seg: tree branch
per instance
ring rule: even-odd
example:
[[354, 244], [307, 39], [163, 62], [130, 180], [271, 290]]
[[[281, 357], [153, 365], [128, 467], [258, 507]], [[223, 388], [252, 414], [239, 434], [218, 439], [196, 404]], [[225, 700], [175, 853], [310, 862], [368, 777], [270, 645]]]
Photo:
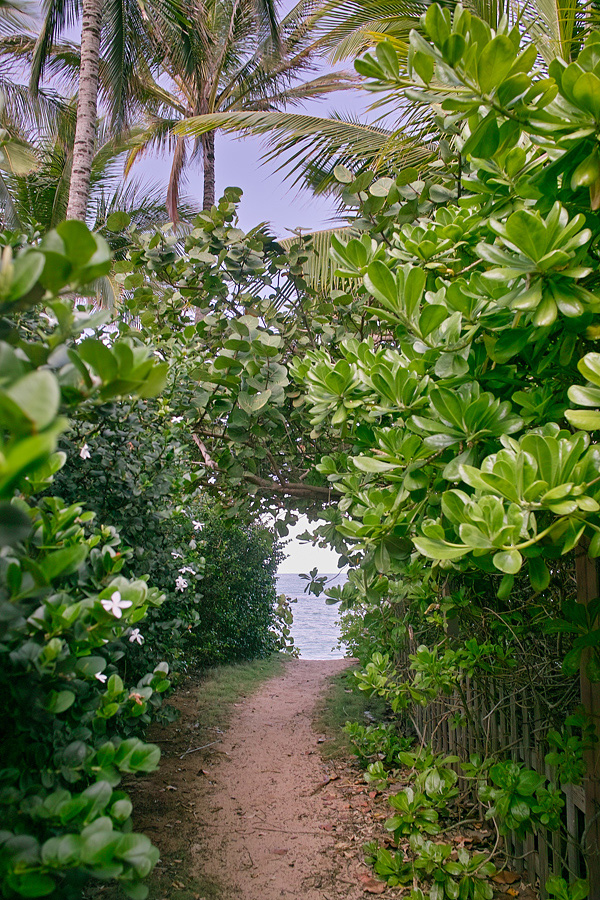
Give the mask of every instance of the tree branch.
[[255, 485], [262, 491], [283, 494], [299, 498], [315, 499], [317, 498], [325, 500], [330, 498], [332, 488], [315, 485], [307, 485], [300, 482], [279, 483], [271, 479], [266, 479], [250, 473], [244, 473], [244, 480]]

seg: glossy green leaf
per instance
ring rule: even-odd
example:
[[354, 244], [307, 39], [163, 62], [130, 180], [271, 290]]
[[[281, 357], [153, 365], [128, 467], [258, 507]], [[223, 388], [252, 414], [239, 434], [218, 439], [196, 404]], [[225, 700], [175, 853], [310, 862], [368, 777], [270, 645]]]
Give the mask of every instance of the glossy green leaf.
[[0, 392], [0, 421], [4, 421], [4, 427], [8, 427], [19, 433], [25, 433], [29, 431], [42, 431], [53, 422], [58, 412], [60, 397], [60, 391], [56, 380], [51, 372], [42, 370], [31, 372]]
[[85, 560], [88, 553], [88, 548], [86, 544], [76, 544], [66, 548], [55, 550], [47, 554], [40, 562], [40, 568], [48, 582], [58, 577], [64, 577], [77, 571]]
[[86, 338], [77, 345], [77, 351], [80, 357], [91, 366], [91, 367], [104, 381], [108, 382], [117, 377], [118, 371], [118, 363], [115, 356], [103, 341], [91, 338]]
[[74, 219], [71, 219], [60, 223], [55, 230], [64, 243], [65, 253], [73, 265], [80, 268], [86, 265], [91, 259], [97, 249], [97, 244], [95, 238], [84, 223]]
[[107, 230], [114, 232], [122, 231], [130, 225], [131, 221], [131, 217], [126, 211], [115, 211], [107, 218], [106, 225]]
[[509, 575], [513, 575], [519, 572], [522, 565], [522, 557], [518, 550], [511, 550], [507, 551], [500, 551], [495, 554], [493, 558], [494, 565], [501, 571]]
[[508, 74], [513, 65], [516, 55], [515, 49], [511, 40], [506, 35], [498, 35], [486, 45], [481, 53], [477, 66], [477, 74], [480, 88], [483, 93], [488, 93], [498, 86]]
[[375, 298], [389, 307], [396, 308], [398, 305], [398, 290], [395, 278], [388, 267], [383, 263], [379, 261], [374, 261], [368, 266], [367, 273], [364, 277], [364, 281], [365, 285]]
[[54, 715], [58, 715], [64, 712], [72, 706], [75, 700], [75, 694], [69, 690], [63, 690], [59, 691], [52, 691], [48, 696], [44, 705], [46, 710]]

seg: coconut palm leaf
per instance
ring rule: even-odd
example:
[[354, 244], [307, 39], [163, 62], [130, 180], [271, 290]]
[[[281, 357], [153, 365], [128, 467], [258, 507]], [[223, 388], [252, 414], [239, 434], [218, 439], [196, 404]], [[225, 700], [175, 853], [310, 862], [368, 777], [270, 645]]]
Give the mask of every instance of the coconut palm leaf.
[[320, 8], [316, 18], [315, 31], [320, 37], [322, 47], [327, 50], [333, 63], [349, 58], [353, 59], [373, 45], [372, 34], [384, 34], [397, 44], [407, 45], [410, 30], [419, 27], [419, 19], [429, 4], [429, 0], [341, 0], [328, 0]]
[[18, 34], [0, 38], [0, 93], [2, 100], [0, 107], [0, 124], [13, 134], [25, 138], [33, 132], [51, 133], [64, 111], [66, 103], [57, 85], [46, 87], [33, 96], [27, 86], [21, 83], [23, 65], [31, 61], [34, 39], [29, 35]]
[[0, 0], [0, 36], [7, 36], [31, 26], [33, 17], [36, 11], [34, 4], [23, 0]]
[[[208, 128], [193, 138], [193, 145], [183, 153], [182, 132], [175, 141], [168, 134], [180, 121], [214, 113], [242, 111], [275, 111], [357, 85], [358, 77], [344, 72], [316, 73], [319, 48], [311, 31], [315, 8], [313, 0], [301, 0], [280, 23], [278, 45], [265, 33], [256, 35], [256, 0], [205, 0], [201, 16], [192, 8], [188, 10], [190, 26], [184, 53], [161, 47], [160, 67], [161, 77], [149, 66], [137, 87], [147, 110], [145, 134], [132, 139], [127, 164], [127, 172], [147, 149], [156, 148], [175, 154], [169, 191], [169, 207], [175, 215], [176, 182], [183, 174], [182, 159], [188, 164], [204, 156], [205, 179], [209, 185], [213, 169], [206, 167], [206, 159], [211, 160], [213, 139]], [[313, 72], [314, 78], [302, 81], [300, 75]], [[172, 82], [166, 89], [165, 75]]]
[[378, 125], [368, 124], [334, 114], [329, 119], [295, 113], [275, 112], [233, 112], [194, 117], [177, 126], [174, 132], [197, 137], [216, 128], [241, 135], [256, 134], [266, 136], [269, 149], [265, 158], [279, 160], [279, 169], [295, 166], [295, 183], [305, 180], [306, 166], [322, 166], [334, 158], [336, 164], [361, 163], [376, 171], [399, 170], [408, 166], [422, 167], [435, 156], [435, 147], [423, 144], [418, 138], [406, 134], [400, 129], [393, 131]]
[[30, 77], [30, 88], [34, 97], [39, 90], [47, 59], [49, 58], [53, 47], [58, 40], [62, 31], [74, 27], [79, 17], [81, 10], [81, 0], [43, 0], [42, 6], [43, 18], [34, 49]]
[[547, 65], [557, 57], [569, 62], [576, 56], [590, 31], [600, 23], [600, 12], [594, 4], [582, 3], [577, 0], [524, 0], [522, 7], [522, 19], [525, 30], [537, 47], [540, 54]]
[[12, 230], [21, 229], [24, 227], [21, 219], [20, 219], [14, 199], [4, 177], [0, 173], [0, 207], [1, 213], [0, 220], [5, 227]]
[[304, 278], [311, 287], [320, 293], [328, 294], [333, 290], [341, 289], [342, 284], [341, 279], [334, 277], [335, 266], [330, 255], [332, 237], [337, 237], [347, 241], [352, 232], [351, 226], [347, 226], [303, 234], [299, 233], [289, 238], [281, 239], [277, 242], [287, 251], [301, 247], [306, 256], [306, 260], [302, 263]]

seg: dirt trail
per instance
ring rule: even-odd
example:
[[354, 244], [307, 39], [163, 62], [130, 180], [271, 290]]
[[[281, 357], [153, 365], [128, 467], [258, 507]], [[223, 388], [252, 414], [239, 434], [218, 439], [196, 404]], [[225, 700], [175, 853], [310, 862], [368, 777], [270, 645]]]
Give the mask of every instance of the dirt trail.
[[324, 784], [333, 774], [332, 766], [323, 762], [319, 753], [318, 738], [310, 725], [315, 705], [329, 677], [348, 665], [348, 660], [322, 661], [290, 660], [283, 674], [266, 682], [259, 691], [238, 705], [237, 715], [223, 738], [217, 761], [206, 764], [209, 782], [194, 802], [199, 827], [197, 840], [190, 847], [194, 873], [223, 884], [222, 900], [327, 900], [344, 896], [348, 900], [364, 896], [356, 878], [356, 860], [347, 858], [341, 848], [343, 821], [349, 817], [349, 806], [342, 791], [343, 777]]
[[[137, 779], [126, 788], [134, 794], [136, 829], [148, 833], [161, 852], [151, 887], [151, 900], [360, 900], [372, 895], [397, 896], [398, 889], [376, 880], [364, 863], [363, 844], [368, 841], [386, 842], [383, 824], [389, 816], [388, 794], [398, 791], [401, 781], [380, 792], [367, 785], [355, 761], [346, 758], [324, 763], [320, 750], [321, 737], [311, 728], [316, 705], [330, 677], [349, 664], [347, 660], [327, 661], [289, 660], [281, 674], [263, 683], [256, 692], [237, 703], [227, 731], [201, 728], [201, 684], [189, 682], [174, 693], [173, 704], [182, 712], [177, 724], [154, 730], [150, 737], [163, 746], [160, 770], [146, 779]], [[446, 829], [445, 838], [459, 847], [490, 850], [495, 834], [481, 822], [471, 828]], [[526, 883], [512, 884], [508, 893], [494, 892], [498, 900], [535, 900], [536, 894]]]

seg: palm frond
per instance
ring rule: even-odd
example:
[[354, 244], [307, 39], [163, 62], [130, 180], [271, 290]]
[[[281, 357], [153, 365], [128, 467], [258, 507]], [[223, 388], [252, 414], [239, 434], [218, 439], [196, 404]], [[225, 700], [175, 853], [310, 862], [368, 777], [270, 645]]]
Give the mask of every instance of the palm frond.
[[52, 48], [57, 41], [61, 33], [75, 24], [81, 12], [81, 0], [44, 0], [42, 9], [44, 16], [34, 49], [30, 77], [30, 88], [34, 95], [39, 91], [40, 83], [44, 73], [46, 62], [51, 54]]
[[10, 189], [4, 177], [0, 173], [0, 221], [3, 227], [14, 229], [19, 229], [23, 228], [23, 223], [20, 217]]
[[333, 115], [329, 118], [282, 112], [232, 112], [191, 118], [176, 126], [175, 133], [197, 136], [217, 128], [240, 135], [256, 134], [266, 136], [268, 151], [264, 158], [280, 162], [278, 170], [296, 166], [295, 184], [302, 181], [306, 167], [310, 165], [324, 165], [333, 158], [340, 164], [357, 163], [366, 164], [375, 171], [391, 168], [398, 171], [408, 166], [422, 167], [435, 156], [435, 149], [399, 129], [393, 132], [383, 127]]
[[182, 175], [186, 162], [186, 147], [184, 137], [179, 137], [176, 143], [168, 186], [166, 203], [169, 220], [175, 224], [179, 221], [178, 208], [179, 193]]
[[525, 0], [522, 4], [522, 21], [525, 31], [537, 47], [542, 59], [548, 64], [557, 57], [569, 62], [576, 56], [590, 31], [600, 23], [600, 13], [594, 4], [582, 4], [577, 0]]
[[[284, 86], [279, 90], [273, 90], [274, 86], [262, 96], [255, 99], [249, 95], [243, 105], [245, 110], [276, 110], [304, 103], [306, 100], [323, 98], [333, 92], [352, 89], [358, 89], [362, 83], [360, 78], [350, 73], [342, 72], [333, 72], [318, 77], [309, 81], [300, 83], [291, 87]], [[233, 95], [221, 107], [223, 112], [240, 108], [240, 95]]]
[[34, 4], [23, 0], [1, 0], [0, 5], [0, 35], [11, 35], [16, 31], [20, 31], [26, 28], [31, 27], [35, 8]]
[[328, 293], [332, 290], [340, 289], [342, 285], [341, 279], [334, 277], [335, 266], [330, 255], [333, 236], [347, 240], [352, 233], [351, 226], [322, 230], [305, 234], [298, 234], [289, 238], [281, 239], [277, 242], [287, 251], [293, 248], [301, 248], [307, 258], [302, 264], [304, 277], [309, 285], [319, 292]]
[[135, 163], [149, 151], [164, 152], [174, 152], [177, 139], [173, 133], [174, 129], [179, 123], [179, 119], [165, 119], [154, 117], [143, 130], [133, 132], [128, 138], [124, 145], [127, 151], [124, 173], [127, 177]]
[[334, 63], [347, 58], [354, 58], [372, 45], [370, 35], [376, 33], [385, 33], [399, 41], [406, 43], [411, 29], [419, 27], [420, 17], [429, 4], [429, 0], [340, 0], [328, 0], [320, 8], [315, 21], [314, 31], [319, 36], [321, 46], [330, 52], [330, 60]]

